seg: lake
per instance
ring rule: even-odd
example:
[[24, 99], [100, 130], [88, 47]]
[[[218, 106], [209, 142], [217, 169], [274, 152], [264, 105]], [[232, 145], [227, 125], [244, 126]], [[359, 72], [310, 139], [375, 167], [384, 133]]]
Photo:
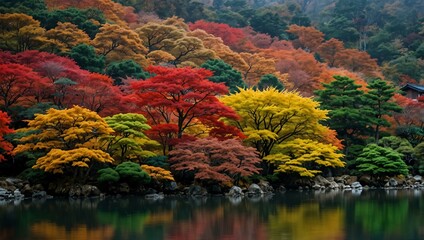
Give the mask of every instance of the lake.
[[137, 239], [212, 240], [223, 239], [227, 240], [290, 239], [339, 239], [412, 239], [424, 239], [424, 191], [414, 190], [365, 190], [361, 192], [315, 192], [311, 191], [299, 192], [287, 192], [261, 198], [228, 199], [224, 197], [212, 196], [205, 198], [177, 197], [166, 197], [162, 200], [147, 200], [142, 197], [130, 197], [75, 200], [69, 199], [25, 200], [21, 202], [3, 203], [0, 207], [0, 239], [76, 239], [80, 240], [91, 239]]

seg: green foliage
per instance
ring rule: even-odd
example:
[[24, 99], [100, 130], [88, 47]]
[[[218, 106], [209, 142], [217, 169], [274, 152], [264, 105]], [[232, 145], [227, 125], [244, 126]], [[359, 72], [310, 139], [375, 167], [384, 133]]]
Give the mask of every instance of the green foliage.
[[257, 86], [258, 89], [262, 91], [270, 87], [272, 87], [276, 89], [277, 90], [282, 91], [284, 90], [284, 86], [282, 83], [275, 75], [271, 74], [267, 74], [263, 76], [262, 76]]
[[107, 143], [107, 147], [106, 151], [117, 160], [123, 161], [135, 158], [143, 158], [155, 156], [153, 152], [147, 149], [155, 148], [159, 146], [157, 142], [148, 138], [144, 133], [144, 132], [150, 128], [145, 117], [142, 114], [129, 113], [125, 114], [118, 114], [104, 118], [105, 120], [110, 127], [115, 131], [115, 133], [104, 138]]
[[20, 1], [12, 0], [2, 0], [1, 2], [0, 9], [0, 13], [24, 13], [28, 15], [33, 15], [39, 13], [46, 13], [47, 11], [46, 4], [45, 6], [44, 0], [18, 0]]
[[150, 77], [148, 73], [144, 71], [140, 65], [133, 60], [123, 60], [121, 61], [113, 62], [107, 66], [105, 73], [114, 79], [114, 84], [117, 85], [123, 85], [123, 84], [122, 80], [127, 78], [142, 79], [146, 79]]
[[421, 142], [421, 143], [416, 146], [415, 145], [413, 156], [416, 160], [417, 162], [416, 166], [417, 164], [418, 173], [422, 175], [424, 174], [424, 142]]
[[381, 147], [375, 144], [370, 144], [365, 147], [360, 155], [356, 160], [356, 169], [360, 172], [364, 174], [369, 174], [373, 176], [381, 177], [386, 176], [393, 176], [401, 174], [406, 176], [408, 173], [408, 167], [402, 159], [402, 155], [390, 148]]
[[360, 136], [368, 134], [368, 127], [372, 120], [370, 117], [370, 108], [363, 108], [364, 102], [364, 91], [360, 90], [360, 85], [355, 84], [353, 80], [347, 77], [339, 76], [334, 76], [335, 81], [328, 84], [323, 84], [324, 88], [325, 89], [316, 91], [321, 108], [324, 109], [330, 110], [329, 115], [329, 119], [325, 122], [330, 128], [336, 130], [340, 138], [343, 138], [346, 152], [347, 152], [350, 145]]
[[375, 79], [369, 83], [367, 87], [370, 90], [364, 95], [366, 107], [370, 108], [370, 120], [374, 127], [374, 137], [377, 144], [380, 136], [380, 127], [390, 127], [390, 123], [383, 116], [391, 116], [393, 112], [401, 112], [402, 108], [394, 102], [389, 102], [394, 95], [395, 90], [393, 86], [388, 85], [386, 81], [379, 79]]
[[69, 56], [71, 58], [83, 69], [85, 69], [91, 72], [93, 72], [102, 73], [104, 69], [105, 65], [105, 57], [102, 55], [97, 55], [94, 47], [90, 45], [84, 44], [79, 44], [71, 49]]
[[100, 183], [107, 183], [105, 184], [111, 183], [115, 183], [119, 181], [120, 177], [119, 173], [113, 169], [111, 168], [109, 168], [99, 169], [98, 174], [99, 174], [97, 180]]
[[147, 165], [153, 166], [156, 167], [160, 167], [166, 169], [170, 168], [169, 167], [168, 158], [167, 156], [153, 156], [155, 157], [150, 157], [145, 161]]
[[214, 60], [209, 60], [202, 64], [201, 67], [212, 71], [214, 76], [208, 78], [210, 81], [218, 83], [223, 82], [229, 89], [230, 93], [238, 92], [238, 88], [245, 88], [247, 87], [243, 80], [242, 81], [242, 76], [240, 72], [236, 70], [222, 60], [218, 59], [212, 59]]
[[120, 177], [122, 181], [126, 181], [130, 184], [138, 184], [149, 183], [151, 179], [149, 175], [144, 171], [141, 168], [139, 164], [131, 162], [124, 162], [116, 166], [115, 170], [118, 172]]
[[257, 13], [255, 14], [250, 21], [250, 24], [253, 29], [258, 32], [268, 34], [273, 37], [277, 37], [280, 39], [286, 39], [285, 32], [286, 28], [287, 30], [287, 25], [283, 18], [279, 16], [279, 15], [275, 13], [268, 12], [263, 14]]
[[46, 179], [47, 175], [47, 173], [39, 169], [27, 168], [18, 175], [17, 177], [23, 180], [26, 180], [31, 182], [32, 183], [39, 183]]
[[402, 138], [404, 138], [408, 140], [411, 144], [416, 145], [420, 143], [424, 137], [424, 128], [418, 126], [410, 125], [402, 125], [396, 128], [396, 135]]
[[[79, 29], [83, 30], [85, 32], [93, 39], [99, 30], [101, 24], [107, 23], [102, 11], [93, 8], [81, 9], [70, 7], [71, 8], [61, 9], [55, 10], [39, 16], [34, 17], [41, 22], [41, 26], [45, 27], [48, 30], [56, 27], [58, 22], [63, 22], [65, 18], [66, 21], [77, 25]], [[98, 24], [94, 23], [98, 21]]]

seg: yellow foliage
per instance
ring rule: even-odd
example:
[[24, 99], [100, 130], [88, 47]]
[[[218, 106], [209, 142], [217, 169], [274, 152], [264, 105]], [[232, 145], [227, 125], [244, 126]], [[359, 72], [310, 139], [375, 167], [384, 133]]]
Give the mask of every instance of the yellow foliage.
[[151, 166], [147, 165], [141, 165], [142, 170], [146, 171], [152, 179], [159, 181], [175, 181], [173, 177], [171, 172], [162, 168], [158, 167]]
[[33, 167], [35, 169], [40, 169], [46, 172], [59, 173], [64, 173], [64, 169], [70, 166], [75, 167], [88, 168], [91, 161], [95, 161], [103, 163], [112, 163], [113, 161], [109, 154], [104, 152], [101, 150], [96, 150], [85, 148], [77, 148], [70, 150], [52, 149], [47, 155], [38, 159], [36, 163]]
[[240, 89], [240, 92], [226, 96], [221, 97], [221, 101], [225, 104], [233, 108], [239, 115], [241, 119], [235, 120], [225, 120], [229, 124], [238, 127], [247, 137], [245, 141], [256, 147], [263, 157], [269, 155], [275, 145], [298, 138], [320, 140], [324, 142], [323, 137], [328, 135], [328, 129], [319, 123], [327, 118], [327, 111], [319, 109], [319, 103], [309, 98], [302, 97], [296, 92], [285, 91], [281, 92], [273, 88], [270, 88], [262, 91], [250, 89]]
[[332, 145], [320, 143], [312, 140], [296, 139], [291, 141], [277, 145], [273, 150], [272, 154], [268, 155], [264, 159], [274, 164], [278, 167], [276, 172], [289, 173], [296, 173], [303, 177], [313, 177], [317, 174], [321, 173], [321, 167], [344, 167], [345, 163], [340, 160], [344, 155], [337, 152], [338, 148]]

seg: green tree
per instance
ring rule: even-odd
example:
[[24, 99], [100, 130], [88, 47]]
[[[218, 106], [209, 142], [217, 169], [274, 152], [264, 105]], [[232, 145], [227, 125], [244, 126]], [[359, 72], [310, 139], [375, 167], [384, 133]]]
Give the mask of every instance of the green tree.
[[214, 60], [209, 60], [202, 64], [201, 67], [212, 71], [214, 76], [208, 78], [210, 81], [218, 83], [223, 82], [229, 89], [230, 93], [234, 93], [238, 91], [238, 88], [245, 88], [247, 87], [243, 80], [242, 81], [242, 76], [240, 72], [236, 70], [222, 60], [216, 59], [212, 59]]
[[421, 142], [421, 143], [416, 146], [415, 145], [414, 152], [414, 157], [417, 161], [417, 165], [418, 173], [422, 175], [424, 174], [424, 142]]
[[271, 74], [267, 74], [263, 76], [262, 76], [257, 86], [258, 89], [260, 90], [264, 90], [270, 87], [272, 87], [276, 89], [277, 90], [282, 91], [284, 90], [284, 86], [283, 84], [275, 75]]
[[156, 156], [153, 152], [148, 150], [148, 148], [156, 147], [160, 146], [157, 142], [148, 138], [144, 133], [144, 132], [150, 128], [145, 117], [141, 114], [129, 113], [125, 114], [118, 114], [104, 118], [108, 125], [116, 132], [103, 139], [107, 142], [106, 151], [117, 160], [123, 161], [135, 158], [146, 158]]
[[328, 84], [323, 84], [324, 89], [315, 92], [318, 96], [317, 100], [321, 103], [321, 108], [330, 110], [328, 114], [329, 118], [326, 120], [326, 124], [332, 129], [337, 130], [338, 136], [344, 140], [345, 149], [345, 153], [347, 156], [349, 147], [356, 139], [356, 138], [367, 133], [368, 127], [371, 122], [369, 109], [363, 108], [364, 98], [364, 91], [360, 90], [360, 85], [355, 84], [353, 80], [347, 77], [339, 76], [334, 76], [335, 80]]
[[123, 80], [127, 78], [142, 79], [146, 79], [150, 77], [148, 73], [144, 71], [140, 65], [133, 60], [123, 60], [121, 61], [113, 62], [106, 67], [105, 73], [114, 79], [114, 85], [123, 85], [122, 79]]
[[136, 185], [142, 183], [149, 183], [151, 179], [149, 175], [143, 170], [139, 164], [131, 162], [124, 162], [116, 166], [115, 171], [118, 172], [121, 180], [127, 182], [127, 183]]
[[390, 123], [383, 116], [391, 116], [393, 112], [399, 112], [403, 109], [395, 103], [390, 101], [394, 95], [395, 90], [393, 86], [389, 85], [386, 81], [379, 79], [375, 79], [369, 83], [367, 87], [370, 90], [365, 95], [366, 105], [371, 108], [371, 116], [372, 122], [374, 126], [374, 137], [377, 145], [380, 137], [380, 127], [390, 127]]
[[285, 30], [287, 29], [287, 25], [285, 21], [279, 15], [275, 13], [268, 12], [262, 14], [258, 13], [254, 15], [250, 21], [250, 24], [253, 29], [258, 32], [268, 34], [273, 37], [277, 37], [281, 39], [287, 38], [285, 36]]
[[402, 159], [402, 155], [392, 149], [379, 146], [375, 144], [368, 144], [363, 150], [363, 151], [356, 160], [356, 169], [360, 172], [364, 174], [368, 174], [372, 176], [376, 176], [378, 180], [385, 176], [395, 176], [400, 174], [404, 175], [408, 175], [408, 167]]
[[71, 49], [70, 54], [69, 52], [69, 57], [75, 60], [76, 63], [83, 69], [85, 69], [91, 72], [103, 73], [105, 65], [105, 57], [102, 55], [97, 55], [94, 47], [90, 45], [84, 44], [79, 44]]

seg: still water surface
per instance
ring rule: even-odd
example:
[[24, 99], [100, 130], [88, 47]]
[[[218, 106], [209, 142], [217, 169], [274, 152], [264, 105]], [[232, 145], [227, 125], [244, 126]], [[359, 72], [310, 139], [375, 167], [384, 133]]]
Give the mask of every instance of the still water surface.
[[344, 192], [328, 192], [324, 193], [304, 192], [288, 192], [264, 198], [231, 200], [223, 197], [193, 198], [184, 198], [168, 197], [162, 200], [154, 201], [138, 197], [75, 200], [65, 199], [53, 199], [42, 201], [23, 201], [19, 203], [4, 204], [0, 206], [0, 239], [52, 239], [56, 240], [65, 239], [89, 240], [104, 239], [129, 239], [214, 240], [223, 239], [227, 240], [296, 239], [320, 239], [325, 240], [340, 239], [424, 239], [424, 191], [390, 191], [364, 191], [360, 193]]

